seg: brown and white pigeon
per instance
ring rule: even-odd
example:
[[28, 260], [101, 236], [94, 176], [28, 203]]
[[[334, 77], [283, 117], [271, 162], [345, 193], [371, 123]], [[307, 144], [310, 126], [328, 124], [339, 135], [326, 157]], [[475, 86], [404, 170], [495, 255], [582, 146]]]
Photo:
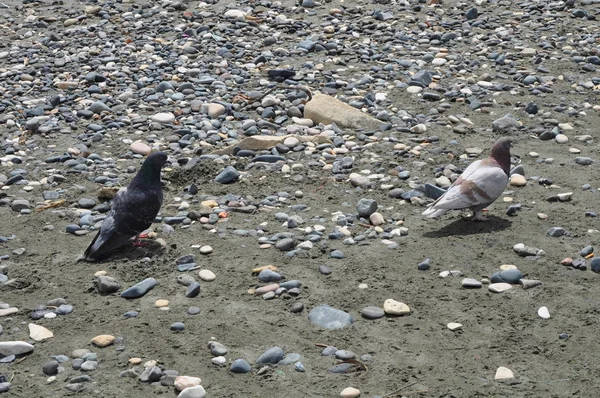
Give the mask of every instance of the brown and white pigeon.
[[163, 195], [160, 177], [162, 168], [167, 160], [167, 155], [163, 152], [153, 152], [146, 158], [137, 174], [126, 188], [119, 190], [113, 199], [111, 209], [101, 226], [98, 233], [85, 252], [83, 257], [88, 261], [96, 261], [106, 256], [128, 243], [131, 238], [137, 238], [139, 234], [151, 226], [162, 205]]
[[494, 202], [502, 193], [505, 189], [509, 180], [510, 162], [511, 157], [510, 150], [512, 141], [508, 138], [501, 138], [494, 145], [488, 158], [476, 161], [469, 165], [454, 183], [449, 187], [447, 191], [425, 210], [422, 215], [432, 218], [437, 218], [449, 210], [463, 209], [468, 208], [473, 212], [472, 220], [486, 220], [481, 211]]

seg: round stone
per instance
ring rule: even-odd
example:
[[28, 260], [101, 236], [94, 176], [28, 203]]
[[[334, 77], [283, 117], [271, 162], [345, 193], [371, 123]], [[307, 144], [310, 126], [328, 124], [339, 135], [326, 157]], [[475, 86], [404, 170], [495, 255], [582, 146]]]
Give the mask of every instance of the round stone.
[[555, 141], [560, 144], [564, 144], [568, 142], [569, 140], [569, 139], [566, 135], [562, 134], [558, 134], [555, 138]]
[[106, 347], [114, 343], [116, 338], [114, 337], [116, 336], [108, 335], [100, 335], [95, 337], [91, 340], [92, 344], [98, 347]]
[[513, 174], [510, 178], [510, 185], [513, 186], [521, 187], [526, 185], [527, 183], [525, 177], [519, 174]]
[[352, 387], [348, 387], [344, 389], [343, 389], [340, 394], [340, 397], [345, 398], [355, 398], [360, 396], [360, 390], [357, 389]]
[[175, 116], [173, 113], [169, 112], [162, 112], [156, 114], [151, 117], [151, 120], [157, 123], [168, 124], [166, 123], [171, 123], [175, 121]]
[[543, 306], [538, 309], [538, 315], [543, 319], [548, 319], [550, 318], [550, 314], [548, 308], [544, 306]]
[[211, 246], [205, 245], [206, 246], [202, 246], [199, 250], [200, 253], [205, 255], [209, 254], [213, 252], [213, 248]]
[[146, 156], [150, 153], [151, 149], [151, 147], [143, 142], [137, 141], [135, 142], [134, 142], [130, 145], [130, 149], [132, 152]]
[[157, 308], [161, 308], [166, 307], [169, 305], [169, 301], [165, 299], [158, 299], [157, 301], [156, 299], [155, 306]]
[[208, 282], [214, 281], [216, 279], [216, 275], [212, 271], [205, 269], [201, 270], [200, 270], [198, 275], [201, 280]]

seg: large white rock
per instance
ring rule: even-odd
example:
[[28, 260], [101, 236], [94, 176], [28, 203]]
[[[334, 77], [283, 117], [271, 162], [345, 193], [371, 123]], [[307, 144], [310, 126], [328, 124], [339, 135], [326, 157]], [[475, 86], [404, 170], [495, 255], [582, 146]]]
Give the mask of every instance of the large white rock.
[[495, 376], [495, 380], [503, 380], [515, 378], [513, 372], [509, 369], [505, 367], [499, 367], [496, 372]]
[[310, 119], [316, 124], [322, 123], [327, 124], [334, 122], [340, 127], [344, 127], [356, 129], [378, 129], [382, 122], [343, 102], [331, 96], [323, 94], [315, 94], [309, 102], [305, 104], [304, 112], [304, 116]]
[[31, 323], [27, 326], [29, 326], [30, 337], [34, 340], [37, 341], [41, 341], [54, 337], [53, 332], [52, 332], [48, 329], [42, 326]]
[[408, 305], [404, 303], [396, 301], [392, 299], [386, 299], [383, 305], [384, 313], [391, 315], [402, 315], [409, 314], [411, 311]]
[[550, 318], [550, 314], [548, 308], [544, 306], [543, 306], [538, 309], [538, 314], [541, 318], [545, 319], [549, 319]]
[[0, 355], [6, 356], [13, 355], [20, 355], [28, 353], [34, 350], [34, 346], [30, 344], [23, 341], [8, 341], [6, 342], [0, 342]]

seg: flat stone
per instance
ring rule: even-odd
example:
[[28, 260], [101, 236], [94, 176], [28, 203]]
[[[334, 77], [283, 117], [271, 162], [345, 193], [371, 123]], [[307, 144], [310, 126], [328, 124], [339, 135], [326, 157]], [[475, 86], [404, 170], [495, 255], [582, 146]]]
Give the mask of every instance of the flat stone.
[[28, 353], [34, 350], [34, 346], [28, 343], [21, 341], [6, 341], [4, 342], [0, 342], [0, 355], [5, 356], [15, 355], [16, 356]]
[[175, 116], [173, 113], [169, 112], [162, 112], [156, 114], [151, 117], [151, 120], [157, 123], [167, 124], [175, 121]]
[[334, 123], [340, 127], [345, 127], [355, 129], [378, 130], [382, 122], [345, 103], [334, 97], [328, 95], [316, 93], [309, 102], [305, 104], [304, 111], [304, 116], [310, 119], [316, 124], [322, 123], [326, 125]]
[[480, 288], [482, 287], [482, 283], [478, 280], [471, 278], [464, 278], [462, 281], [462, 287], [466, 288], [477, 289], [475, 288]]
[[31, 323], [27, 326], [29, 326], [29, 330], [30, 336], [34, 341], [41, 341], [54, 337], [53, 332], [52, 332], [48, 329], [42, 326]]
[[369, 306], [371, 307], [366, 307], [361, 310], [361, 315], [366, 319], [370, 319], [372, 320], [382, 318], [385, 314], [384, 309], [383, 309], [379, 307]]
[[157, 283], [156, 279], [152, 278], [147, 278], [135, 285], [127, 289], [121, 293], [121, 297], [126, 298], [137, 298], [141, 297], [154, 287]]
[[116, 338], [112, 335], [98, 335], [91, 340], [92, 344], [98, 347], [102, 348], [114, 344]]
[[2, 317], [18, 313], [18, 308], [14, 307], [10, 307], [8, 308], [4, 308], [0, 309], [0, 317]]
[[146, 156], [150, 153], [151, 149], [152, 148], [148, 145], [144, 143], [139, 141], [135, 141], [130, 145], [130, 149], [133, 153], [140, 154]]
[[462, 324], [453, 322], [447, 324], [448, 329], [450, 329], [452, 331], [458, 330], [462, 328], [463, 326]]
[[320, 305], [311, 310], [308, 316], [310, 321], [316, 325], [328, 329], [338, 329], [350, 325], [354, 320], [349, 313], [336, 309], [327, 305]]
[[404, 303], [396, 301], [392, 299], [386, 299], [383, 305], [384, 312], [389, 315], [405, 315], [410, 313], [411, 311], [408, 305]]
[[538, 280], [528, 279], [520, 279], [519, 282], [522, 285], [523, 289], [528, 289], [536, 287], [542, 285], [542, 282]]
[[348, 387], [344, 389], [343, 389], [340, 394], [340, 397], [345, 398], [354, 398], [359, 397], [361, 393], [360, 390], [357, 389], [352, 387]]
[[501, 293], [508, 290], [512, 288], [512, 285], [508, 283], [500, 282], [502, 283], [493, 283], [488, 286], [488, 290], [494, 293]]
[[514, 376], [513, 372], [509, 369], [505, 367], [499, 367], [496, 372], [494, 379], [497, 380], [503, 380], [512, 379], [515, 377]]
[[200, 279], [207, 282], [211, 282], [215, 280], [216, 279], [216, 275], [212, 271], [207, 269], [204, 269], [199, 271], [198, 275]]

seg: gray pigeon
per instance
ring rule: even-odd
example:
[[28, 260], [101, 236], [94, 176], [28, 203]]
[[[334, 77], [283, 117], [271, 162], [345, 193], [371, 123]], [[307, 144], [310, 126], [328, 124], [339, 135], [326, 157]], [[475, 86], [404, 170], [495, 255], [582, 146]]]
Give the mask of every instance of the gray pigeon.
[[167, 155], [163, 152], [154, 152], [147, 157], [138, 173], [132, 180], [127, 188], [120, 189], [113, 199], [111, 209], [106, 218], [103, 222], [98, 233], [85, 252], [84, 257], [86, 261], [95, 261], [101, 259], [120, 247], [124, 246], [133, 237], [137, 238], [140, 233], [149, 228], [159, 211], [163, 200], [162, 187], [160, 177], [162, 168], [167, 160]]
[[421, 214], [431, 218], [437, 218], [449, 210], [469, 208], [473, 213], [472, 220], [486, 220], [481, 211], [494, 202], [502, 193], [505, 189], [509, 180], [510, 162], [510, 150], [512, 141], [508, 138], [501, 138], [495, 143], [488, 158], [476, 161], [469, 165], [455, 182], [450, 186], [446, 192]]

